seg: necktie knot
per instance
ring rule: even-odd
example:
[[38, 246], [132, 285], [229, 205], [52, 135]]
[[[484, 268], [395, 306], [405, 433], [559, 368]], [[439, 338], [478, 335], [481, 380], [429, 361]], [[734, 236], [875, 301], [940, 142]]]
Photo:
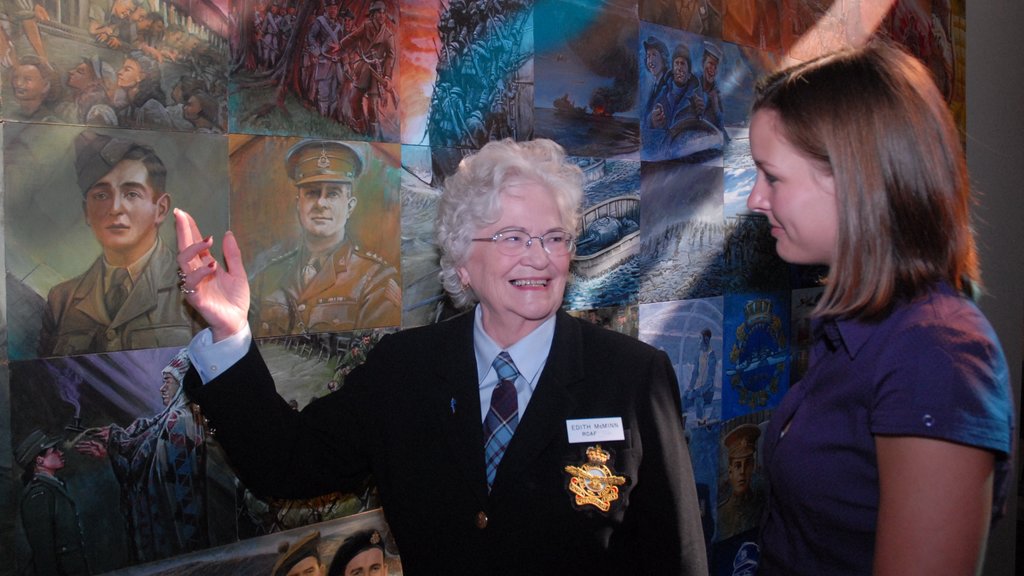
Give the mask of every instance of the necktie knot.
[[109, 285], [104, 295], [104, 302], [109, 317], [113, 318], [123, 304], [129, 291], [128, 283], [129, 275], [127, 268], [119, 267], [113, 270], [111, 276]]
[[492, 365], [497, 374], [499, 381], [514, 381], [518, 378], [519, 373], [507, 351], [503, 351], [493, 360]]

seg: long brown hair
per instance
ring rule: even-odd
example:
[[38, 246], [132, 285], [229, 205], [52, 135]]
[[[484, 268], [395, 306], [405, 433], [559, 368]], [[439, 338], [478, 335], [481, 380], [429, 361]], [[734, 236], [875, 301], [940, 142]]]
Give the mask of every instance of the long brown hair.
[[958, 131], [944, 99], [926, 69], [917, 59], [891, 44], [877, 40], [863, 48], [836, 53], [769, 75], [759, 83], [753, 110], [768, 109], [778, 111], [785, 140], [831, 172], [835, 183], [838, 218], [836, 254], [822, 298], [815, 312], [819, 315], [871, 320], [886, 317], [895, 302], [922, 294], [942, 280], [968, 295], [980, 284], [980, 273], [969, 213], [971, 198], [965, 158]]

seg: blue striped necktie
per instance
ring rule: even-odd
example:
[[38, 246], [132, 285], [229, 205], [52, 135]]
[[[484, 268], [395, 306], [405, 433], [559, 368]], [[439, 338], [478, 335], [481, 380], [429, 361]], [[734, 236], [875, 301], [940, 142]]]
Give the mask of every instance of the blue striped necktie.
[[484, 421], [486, 473], [489, 491], [493, 483], [497, 468], [518, 424], [518, 405], [515, 381], [519, 373], [507, 352], [502, 351], [495, 359], [492, 364], [498, 376], [499, 382], [492, 394], [490, 406]]

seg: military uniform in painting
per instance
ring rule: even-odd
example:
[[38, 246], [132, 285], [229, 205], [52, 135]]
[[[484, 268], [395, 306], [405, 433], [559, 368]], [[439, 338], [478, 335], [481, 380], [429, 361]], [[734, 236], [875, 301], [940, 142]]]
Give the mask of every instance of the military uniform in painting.
[[396, 326], [401, 323], [400, 307], [387, 296], [388, 282], [397, 280], [396, 270], [377, 255], [345, 241], [325, 259], [319, 271], [307, 282], [303, 282], [304, 249], [296, 249], [269, 265], [252, 283], [253, 293], [261, 295], [251, 308], [252, 328], [256, 336], [303, 333], [348, 331], [371, 327]]

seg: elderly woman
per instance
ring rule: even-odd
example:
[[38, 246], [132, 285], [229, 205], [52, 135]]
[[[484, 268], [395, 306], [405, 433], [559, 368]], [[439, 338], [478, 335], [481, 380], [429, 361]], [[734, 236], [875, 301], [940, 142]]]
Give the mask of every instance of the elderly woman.
[[667, 355], [638, 341], [570, 317], [560, 310], [571, 257], [581, 195], [581, 176], [557, 144], [542, 140], [524, 143], [492, 142], [465, 160], [445, 185], [437, 221], [444, 285], [456, 303], [471, 310], [450, 320], [385, 336], [340, 390], [295, 413], [278, 394], [247, 328], [248, 288], [237, 243], [229, 233], [224, 239], [225, 269], [211, 257], [212, 238], [204, 239], [187, 213], [176, 212], [184, 293], [211, 326], [190, 345], [195, 368], [185, 380], [190, 395], [200, 403], [244, 481], [254, 492], [286, 498], [305, 498], [347, 488], [371, 472], [378, 484], [384, 509], [409, 574], [578, 574], [605, 571], [621, 574], [707, 574], [704, 544], [690, 460], [683, 436], [678, 385]]

